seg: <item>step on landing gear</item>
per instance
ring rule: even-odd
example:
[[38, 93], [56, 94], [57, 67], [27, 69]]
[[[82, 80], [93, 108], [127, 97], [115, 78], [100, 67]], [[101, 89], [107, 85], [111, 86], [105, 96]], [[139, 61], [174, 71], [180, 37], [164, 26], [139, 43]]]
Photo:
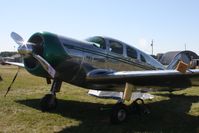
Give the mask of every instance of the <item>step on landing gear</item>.
[[62, 82], [58, 80], [55, 79], [53, 82], [51, 89], [50, 94], [47, 94], [41, 99], [40, 104], [41, 111], [45, 112], [50, 111], [56, 108], [57, 107], [57, 103], [56, 92], [59, 92], [61, 87]]
[[150, 110], [149, 109], [145, 104], [143, 100], [144, 99], [138, 98], [132, 102], [129, 107], [129, 109], [131, 113], [141, 115], [139, 116], [146, 114], [150, 114]]

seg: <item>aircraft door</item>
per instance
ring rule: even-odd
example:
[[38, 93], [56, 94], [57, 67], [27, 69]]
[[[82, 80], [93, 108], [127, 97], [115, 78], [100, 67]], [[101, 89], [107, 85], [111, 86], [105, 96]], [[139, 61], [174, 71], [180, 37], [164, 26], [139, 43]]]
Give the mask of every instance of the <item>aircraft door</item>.
[[94, 68], [107, 69], [107, 64], [106, 66], [107, 59], [106, 61], [107, 55], [106, 51], [100, 48], [99, 48], [92, 46], [93, 47], [89, 48], [89, 50], [84, 52], [84, 61], [83, 59], [84, 64], [87, 64], [91, 66], [89, 67], [93, 67], [90, 69]]
[[106, 45], [106, 41], [103, 37], [97, 36], [93, 36], [95, 37], [88, 38], [87, 41], [92, 45], [87, 45], [87, 47], [85, 47], [84, 54], [84, 64], [88, 64], [89, 65], [93, 68], [107, 69], [107, 53], [106, 49], [107, 49]]
[[122, 70], [123, 64], [124, 66], [123, 62], [125, 57], [124, 56], [124, 48], [123, 44], [117, 41], [113, 40], [109, 40], [108, 43], [109, 44], [108, 47], [107, 61], [107, 65], [109, 69], [120, 70]]

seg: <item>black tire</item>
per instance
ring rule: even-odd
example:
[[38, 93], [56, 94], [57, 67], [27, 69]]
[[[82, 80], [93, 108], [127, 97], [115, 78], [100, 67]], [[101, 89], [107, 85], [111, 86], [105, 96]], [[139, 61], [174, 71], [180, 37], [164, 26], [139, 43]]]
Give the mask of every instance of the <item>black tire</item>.
[[112, 124], [117, 124], [121, 123], [125, 121], [127, 117], [127, 106], [125, 104], [121, 103], [118, 103], [112, 107], [111, 115], [110, 120]]
[[51, 94], [47, 94], [41, 99], [40, 103], [40, 107], [41, 111], [46, 112], [50, 111], [56, 108], [57, 106], [57, 100], [55, 96]]

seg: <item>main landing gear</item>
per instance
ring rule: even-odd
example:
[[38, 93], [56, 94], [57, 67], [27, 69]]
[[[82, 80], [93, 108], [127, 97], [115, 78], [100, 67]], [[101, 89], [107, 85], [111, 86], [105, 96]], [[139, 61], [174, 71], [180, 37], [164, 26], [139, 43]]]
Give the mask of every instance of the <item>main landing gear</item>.
[[55, 79], [53, 82], [51, 89], [50, 94], [46, 94], [41, 100], [40, 103], [40, 107], [43, 112], [50, 111], [56, 108], [57, 107], [57, 103], [56, 92], [59, 92], [61, 87], [62, 82], [58, 80]]
[[123, 101], [122, 102], [120, 101], [113, 106], [111, 111], [110, 120], [112, 124], [118, 124], [123, 122], [127, 120], [128, 115], [132, 114], [136, 114], [140, 116], [144, 115], [145, 114], [149, 114], [150, 112], [149, 108], [145, 105], [143, 100], [139, 98], [135, 100], [129, 105], [125, 105]]
[[111, 123], [116, 124], [124, 122], [126, 120], [128, 113], [128, 108], [123, 102], [119, 102], [112, 107], [110, 119]]
[[133, 89], [134, 90], [135, 90], [135, 86], [132, 85], [128, 83], [126, 83], [124, 94], [122, 99], [119, 100], [118, 103], [115, 104], [112, 108], [110, 118], [111, 123], [116, 124], [124, 122], [127, 118], [127, 117], [130, 113], [139, 114], [137, 115], [149, 114], [150, 112], [149, 108], [145, 105], [143, 100], [140, 98], [139, 98], [135, 100], [129, 105], [128, 106], [124, 104], [125, 100], [128, 101], [130, 101]]

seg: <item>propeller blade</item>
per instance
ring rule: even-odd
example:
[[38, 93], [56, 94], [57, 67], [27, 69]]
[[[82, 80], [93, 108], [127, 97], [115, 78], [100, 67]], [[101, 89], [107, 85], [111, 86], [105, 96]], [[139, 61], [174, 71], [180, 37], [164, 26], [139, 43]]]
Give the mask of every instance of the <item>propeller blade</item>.
[[55, 70], [46, 60], [39, 55], [33, 54], [33, 57], [39, 61], [42, 66], [49, 74], [53, 79], [55, 76], [56, 71]]
[[24, 45], [24, 39], [18, 34], [14, 32], [12, 32], [10, 36], [11, 36], [11, 37], [15, 42], [21, 46], [22, 45]]
[[5, 98], [6, 96], [10, 90], [16, 79], [18, 75], [20, 68], [19, 66], [17, 72], [15, 75], [10, 85], [7, 89], [7, 91], [5, 95], [4, 96]]

